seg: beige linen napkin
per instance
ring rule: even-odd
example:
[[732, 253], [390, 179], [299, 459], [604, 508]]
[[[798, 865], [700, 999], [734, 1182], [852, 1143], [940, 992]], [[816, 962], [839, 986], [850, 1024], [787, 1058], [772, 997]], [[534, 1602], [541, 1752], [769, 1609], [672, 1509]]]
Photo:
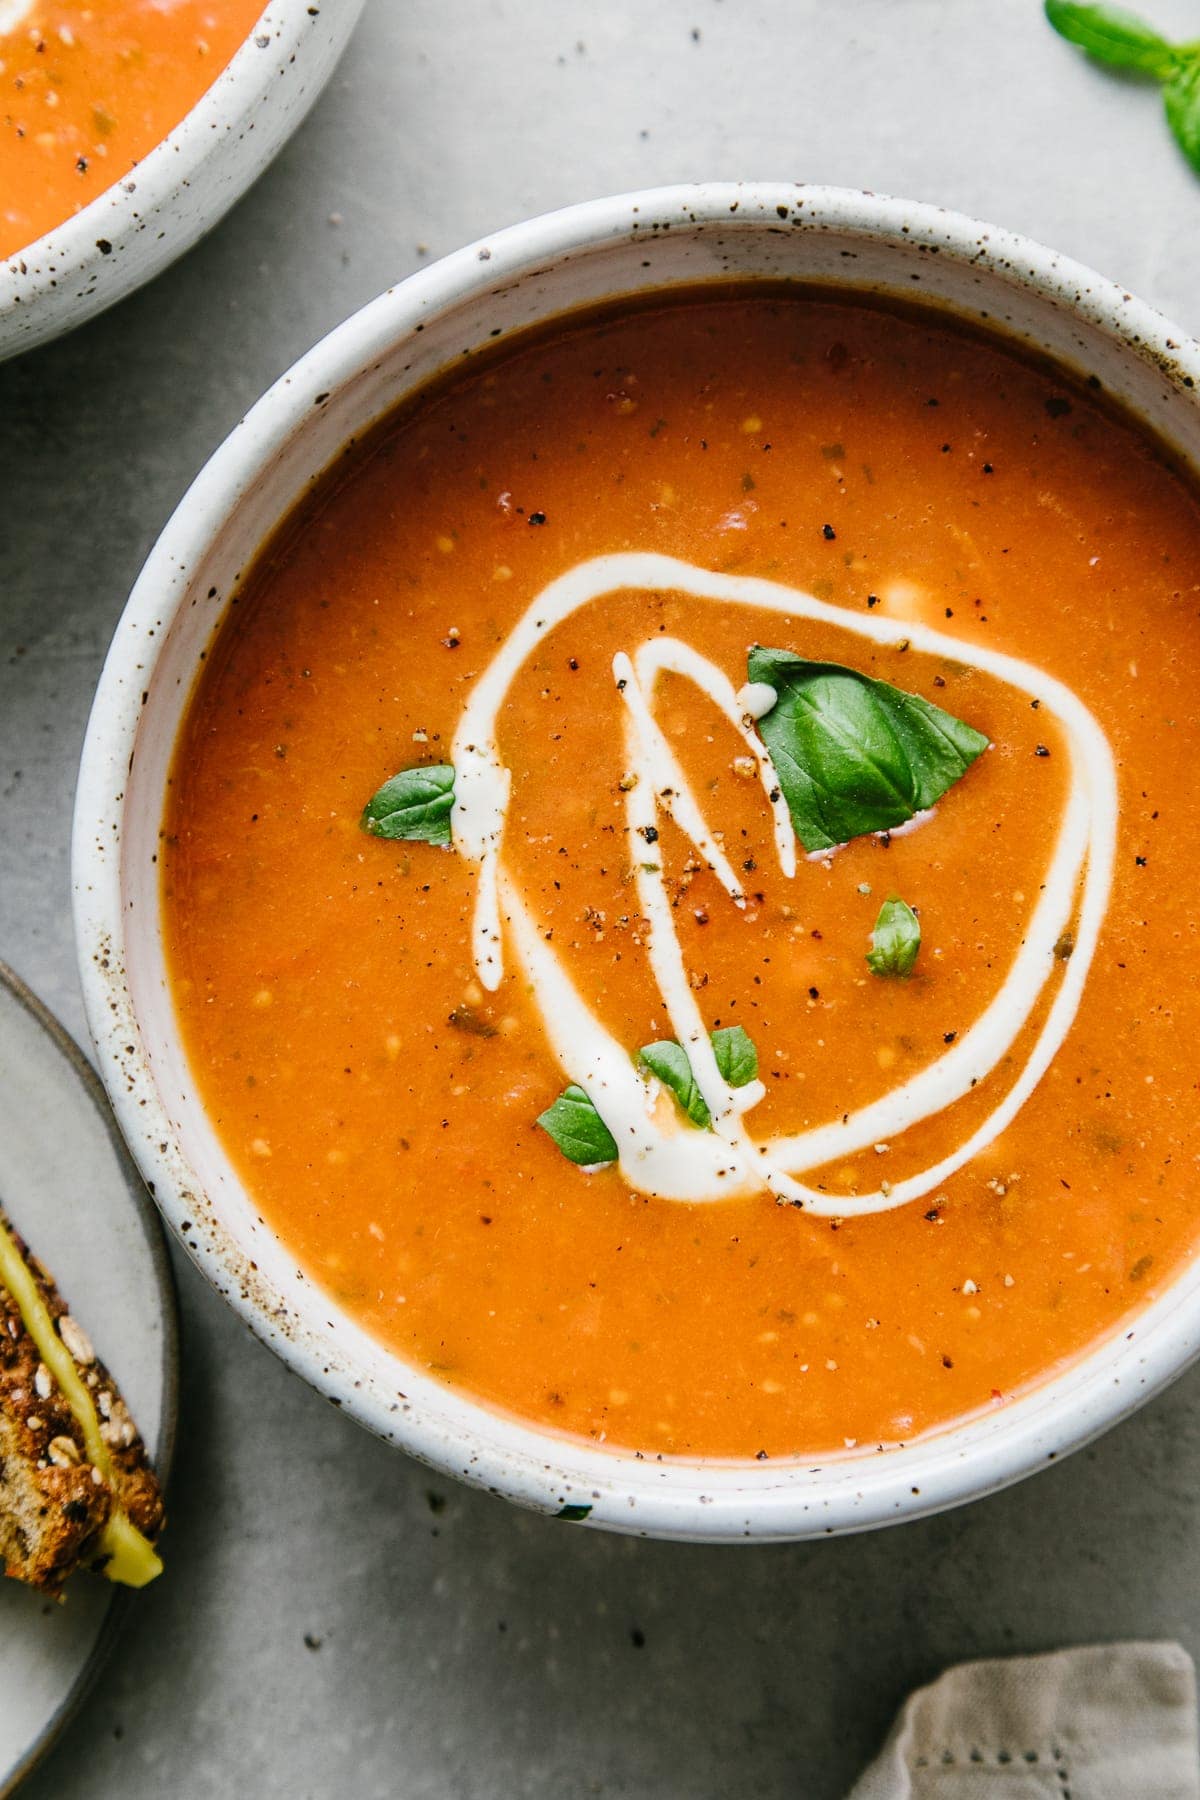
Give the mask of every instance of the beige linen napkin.
[[955, 1667], [908, 1699], [881, 1754], [853, 1790], [850, 1800], [1200, 1800], [1200, 1757], [1197, 1740], [1195, 1672], [1190, 1658], [1180, 1645], [1167, 1642], [1090, 1646], [1047, 1655], [978, 1662]]

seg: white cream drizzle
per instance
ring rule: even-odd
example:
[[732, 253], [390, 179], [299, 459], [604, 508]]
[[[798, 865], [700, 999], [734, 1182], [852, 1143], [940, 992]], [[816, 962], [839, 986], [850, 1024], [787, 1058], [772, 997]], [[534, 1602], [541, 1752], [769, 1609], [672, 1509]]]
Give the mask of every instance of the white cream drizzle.
[[[456, 789], [451, 823], [455, 844], [478, 868], [471, 948], [479, 980], [494, 991], [505, 972], [502, 911], [513, 949], [536, 998], [552, 1048], [567, 1077], [584, 1087], [618, 1143], [621, 1175], [636, 1190], [675, 1200], [706, 1201], [764, 1189], [824, 1217], [884, 1211], [924, 1197], [1005, 1130], [1049, 1067], [1075, 1016], [1107, 906], [1115, 850], [1117, 793], [1112, 753], [1099, 724], [1066, 685], [1018, 658], [966, 644], [918, 621], [854, 615], [793, 588], [759, 578], [723, 575], [660, 554], [638, 552], [599, 557], [577, 565], [543, 589], [474, 687], [453, 742]], [[1070, 791], [1049, 867], [1022, 943], [1001, 987], [981, 1016], [944, 1055], [884, 1097], [825, 1125], [763, 1143], [748, 1134], [744, 1115], [763, 1095], [761, 1084], [733, 1090], [721, 1077], [686, 970], [656, 844], [645, 839], [661, 811], [671, 818], [740, 908], [746, 896], [653, 715], [654, 686], [666, 670], [692, 682], [724, 716], [753, 754], [772, 818], [776, 856], [784, 876], [794, 876], [797, 863], [794, 830], [765, 746], [752, 727], [773, 699], [763, 683], [736, 690], [723, 672], [684, 642], [659, 636], [614, 657], [613, 673], [625, 706], [626, 816], [649, 962], [675, 1036], [688, 1052], [697, 1083], [712, 1114], [713, 1131], [699, 1131], [656, 1102], [657, 1091], [587, 1007], [502, 866], [503, 836], [512, 779], [497, 744], [497, 718], [519, 669], [545, 636], [581, 607], [620, 588], [676, 592], [836, 626], [876, 643], [908, 645], [992, 674], [1035, 700], [1064, 727], [1070, 752]], [[1056, 967], [1062, 976], [1028, 1059], [1002, 1099], [967, 1139], [937, 1163], [893, 1185], [854, 1195], [828, 1193], [798, 1180], [805, 1172], [887, 1140], [949, 1107], [992, 1074], [1025, 1027]], [[1055, 958], [1055, 945], [1075, 917], [1075, 945], [1065, 965]]]
[[31, 19], [36, 9], [37, 0], [0, 0], [0, 36], [7, 35], [17, 30], [22, 24]]

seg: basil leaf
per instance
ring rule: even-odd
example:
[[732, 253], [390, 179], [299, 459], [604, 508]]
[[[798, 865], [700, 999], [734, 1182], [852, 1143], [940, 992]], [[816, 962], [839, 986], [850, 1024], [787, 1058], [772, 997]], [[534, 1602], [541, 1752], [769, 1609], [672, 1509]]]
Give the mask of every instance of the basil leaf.
[[550, 1136], [557, 1147], [571, 1162], [581, 1165], [596, 1165], [614, 1162], [619, 1154], [616, 1142], [584, 1089], [572, 1083], [535, 1122]]
[[[670, 1090], [689, 1119], [700, 1128], [711, 1127], [711, 1115], [694, 1077], [689, 1058], [681, 1045], [672, 1039], [645, 1046], [639, 1053], [639, 1060]], [[751, 1038], [740, 1025], [712, 1031], [710, 1039], [718, 1069], [723, 1079], [732, 1087], [742, 1087], [756, 1079], [758, 1068], [757, 1052]]]
[[719, 1072], [730, 1086], [736, 1088], [746, 1086], [758, 1077], [758, 1059], [756, 1049], [747, 1032], [740, 1025], [716, 1030], [711, 1033], [711, 1041]]
[[1167, 119], [1172, 133], [1194, 170], [1200, 173], [1200, 57], [1179, 65], [1164, 87], [1164, 100]]
[[687, 1117], [697, 1126], [704, 1128], [711, 1124], [710, 1111], [696, 1083], [688, 1056], [680, 1044], [672, 1040], [656, 1042], [642, 1048], [639, 1053], [639, 1059], [673, 1094]]
[[450, 818], [453, 799], [455, 772], [451, 765], [421, 765], [400, 771], [381, 786], [368, 803], [362, 815], [361, 826], [371, 835], [387, 839], [424, 841], [446, 849], [452, 846]]
[[1162, 79], [1170, 74], [1176, 63], [1176, 54], [1172, 45], [1137, 17], [1123, 10], [1095, 4], [1076, 4], [1069, 0], [1045, 0], [1045, 12], [1048, 22], [1064, 38], [1082, 48], [1095, 59], [1111, 67], [1140, 72]]
[[935, 803], [988, 746], [985, 735], [921, 698], [838, 664], [806, 661], [789, 652], [754, 646], [748, 660], [750, 682], [768, 684], [778, 694], [774, 706], [758, 720], [758, 730], [768, 748], [796, 830], [806, 852], [830, 849], [861, 835], [894, 828]]
[[881, 976], [906, 978], [912, 973], [921, 944], [921, 929], [918, 919], [910, 907], [899, 896], [890, 896], [880, 909], [872, 935], [873, 948], [866, 954], [866, 960], [873, 973]]

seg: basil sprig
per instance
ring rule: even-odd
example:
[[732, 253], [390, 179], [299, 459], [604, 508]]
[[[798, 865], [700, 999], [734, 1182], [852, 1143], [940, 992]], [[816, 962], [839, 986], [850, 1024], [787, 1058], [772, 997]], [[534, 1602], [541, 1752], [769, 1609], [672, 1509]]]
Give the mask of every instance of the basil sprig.
[[421, 765], [401, 770], [382, 785], [367, 804], [361, 819], [362, 828], [371, 835], [392, 840], [423, 841], [444, 848], [452, 847], [450, 818], [453, 799], [455, 772], [451, 765]]
[[749, 654], [749, 682], [767, 684], [777, 692], [776, 702], [757, 724], [769, 751], [796, 830], [806, 852], [830, 849], [858, 836], [895, 828], [934, 804], [988, 746], [985, 735], [922, 698], [838, 664], [803, 660], [787, 651], [755, 646]]
[[1109, 66], [1138, 71], [1163, 79], [1173, 70], [1175, 53], [1170, 43], [1136, 16], [1122, 9], [1094, 4], [1080, 4], [1070, 0], [1044, 0], [1047, 20], [1059, 34]]
[[547, 1133], [560, 1151], [573, 1163], [586, 1166], [601, 1165], [615, 1161], [618, 1155], [617, 1143], [585, 1090], [573, 1083], [536, 1120], [537, 1125]]
[[1179, 44], [1170, 42], [1136, 16], [1121, 9], [1095, 4], [1079, 4], [1072, 0], [1045, 0], [1045, 14], [1052, 27], [1062, 36], [1108, 67], [1149, 77], [1162, 83], [1166, 116], [1169, 128], [1193, 169], [1200, 173], [1200, 40]]
[[[690, 1121], [701, 1128], [711, 1128], [711, 1114], [696, 1082], [687, 1053], [675, 1040], [665, 1040], [643, 1047], [639, 1053], [639, 1061], [669, 1089]], [[758, 1070], [757, 1051], [747, 1032], [740, 1026], [715, 1029], [709, 1036], [720, 1075], [732, 1087], [742, 1087], [756, 1079]]]
[[873, 973], [880, 976], [907, 978], [913, 971], [921, 944], [921, 927], [916, 915], [903, 899], [892, 895], [881, 906], [872, 935], [872, 947], [865, 958]]

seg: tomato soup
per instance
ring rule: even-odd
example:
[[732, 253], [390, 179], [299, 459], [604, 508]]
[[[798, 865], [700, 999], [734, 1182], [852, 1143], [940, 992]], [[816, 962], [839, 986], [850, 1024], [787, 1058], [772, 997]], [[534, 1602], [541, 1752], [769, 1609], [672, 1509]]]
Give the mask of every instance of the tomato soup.
[[230, 605], [189, 705], [164, 818], [161, 901], [175, 1003], [200, 1096], [259, 1211], [329, 1295], [407, 1362], [513, 1415], [653, 1455], [805, 1456], [905, 1441], [1010, 1399], [1117, 1329], [1193, 1255], [1197, 1232], [1195, 781], [1200, 754], [1200, 507], [1158, 449], [1090, 390], [940, 316], [771, 286], [704, 290], [527, 334], [424, 393], [343, 460], [270, 545]]
[[263, 0], [0, 0], [0, 256], [10, 256], [68, 219], [128, 172], [182, 120], [228, 63], [263, 11]]

